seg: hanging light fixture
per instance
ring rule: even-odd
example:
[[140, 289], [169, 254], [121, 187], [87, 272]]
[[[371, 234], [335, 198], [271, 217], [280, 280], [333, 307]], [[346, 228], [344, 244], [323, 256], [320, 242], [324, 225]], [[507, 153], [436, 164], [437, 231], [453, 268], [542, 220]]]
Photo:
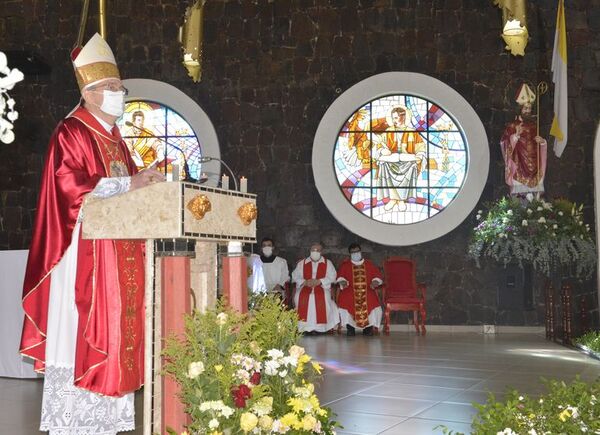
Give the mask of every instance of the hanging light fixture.
[[502, 9], [503, 17], [503, 26], [502, 37], [506, 45], [505, 49], [509, 51], [515, 56], [524, 56], [529, 36], [527, 27], [526, 14], [527, 5], [525, 0], [494, 0], [495, 4]]
[[204, 6], [207, 0], [198, 0], [190, 7], [188, 7], [185, 14], [184, 23], [180, 28], [180, 41], [183, 51], [183, 63], [193, 81], [197, 82], [201, 80], [202, 68], [202, 54], [203, 32], [203, 20]]

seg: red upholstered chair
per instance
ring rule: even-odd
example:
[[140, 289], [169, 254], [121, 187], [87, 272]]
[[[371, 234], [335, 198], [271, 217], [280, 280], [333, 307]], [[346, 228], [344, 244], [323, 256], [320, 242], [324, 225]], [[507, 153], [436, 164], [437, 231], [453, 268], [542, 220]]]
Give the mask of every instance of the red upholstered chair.
[[416, 265], [415, 261], [407, 258], [399, 257], [390, 257], [384, 261], [384, 273], [385, 277], [383, 288], [384, 322], [384, 333], [389, 335], [390, 313], [393, 311], [412, 311], [416, 333], [425, 335], [426, 331], [425, 325], [426, 311], [425, 303], [426, 287], [424, 283], [416, 283]]

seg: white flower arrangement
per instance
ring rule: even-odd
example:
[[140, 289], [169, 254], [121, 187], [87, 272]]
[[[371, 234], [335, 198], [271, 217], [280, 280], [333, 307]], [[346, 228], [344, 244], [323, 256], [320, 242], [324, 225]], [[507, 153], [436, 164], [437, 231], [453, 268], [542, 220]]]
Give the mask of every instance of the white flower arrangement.
[[8, 67], [6, 55], [0, 51], [0, 141], [7, 144], [12, 143], [15, 138], [13, 130], [13, 124], [18, 118], [18, 113], [15, 109], [15, 101], [9, 96], [8, 92], [14, 88], [15, 84], [23, 80], [24, 76], [22, 72], [15, 68], [12, 69]]
[[506, 265], [514, 261], [521, 265], [529, 262], [534, 269], [548, 276], [558, 267], [572, 267], [577, 278], [589, 278], [595, 270], [596, 262], [596, 247], [589, 225], [584, 225], [583, 216], [583, 207], [561, 199], [550, 202], [533, 198], [528, 202], [515, 198], [503, 198], [491, 206], [486, 216], [478, 210], [478, 223], [474, 230], [468, 254], [479, 263], [480, 257], [487, 256]]

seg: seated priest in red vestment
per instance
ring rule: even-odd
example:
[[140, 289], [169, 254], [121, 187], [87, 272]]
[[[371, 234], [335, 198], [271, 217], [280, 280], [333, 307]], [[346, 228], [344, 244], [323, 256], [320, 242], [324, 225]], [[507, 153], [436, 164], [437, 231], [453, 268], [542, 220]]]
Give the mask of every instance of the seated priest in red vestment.
[[349, 247], [350, 258], [343, 261], [339, 268], [337, 281], [342, 289], [338, 296], [338, 304], [341, 322], [347, 329], [347, 335], [355, 336], [355, 328], [361, 328], [364, 335], [373, 335], [373, 327], [379, 327], [382, 319], [382, 308], [375, 289], [382, 284], [382, 276], [379, 269], [370, 260], [362, 258], [361, 247], [356, 243], [352, 243]]
[[123, 114], [126, 90], [123, 86], [112, 50], [99, 34], [95, 34], [83, 48], [79, 47], [72, 52], [72, 60], [82, 97], [79, 105], [59, 123], [50, 140], [43, 171], [36, 217], [25, 276], [23, 302], [25, 317], [20, 349], [21, 354], [34, 359], [36, 372], [45, 373], [40, 430], [55, 434], [111, 434], [135, 429], [133, 392], [141, 387], [143, 381], [144, 267], [142, 242], [132, 240], [83, 240], [80, 233], [82, 217], [81, 208], [86, 196], [108, 197], [164, 180], [164, 176], [152, 168], [139, 173], [114, 122]]
[[336, 271], [331, 261], [322, 256], [322, 246], [318, 242], [311, 245], [309, 257], [299, 261], [291, 276], [296, 286], [294, 300], [299, 319], [298, 325], [300, 332], [311, 333], [322, 333], [333, 329], [339, 322], [339, 315], [337, 307], [331, 296], [331, 286], [336, 280]]

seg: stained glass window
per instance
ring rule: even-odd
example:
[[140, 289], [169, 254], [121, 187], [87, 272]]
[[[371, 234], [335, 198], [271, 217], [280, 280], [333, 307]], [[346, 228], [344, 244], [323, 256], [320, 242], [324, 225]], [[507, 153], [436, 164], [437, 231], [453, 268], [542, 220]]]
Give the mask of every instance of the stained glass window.
[[175, 164], [179, 169], [180, 179], [200, 179], [201, 169], [200, 158], [202, 154], [201, 145], [191, 126], [183, 117], [167, 106], [154, 102], [142, 100], [134, 100], [126, 103], [125, 113], [117, 122], [118, 127], [139, 170], [156, 163], [158, 169], [171, 174]]
[[432, 101], [411, 95], [390, 95], [371, 101], [358, 109], [347, 119], [338, 135], [333, 157], [335, 174], [343, 195], [359, 212], [372, 219], [388, 224], [410, 224], [423, 221], [443, 211], [457, 195], [463, 184], [467, 172], [468, 156], [464, 134], [450, 115]]

